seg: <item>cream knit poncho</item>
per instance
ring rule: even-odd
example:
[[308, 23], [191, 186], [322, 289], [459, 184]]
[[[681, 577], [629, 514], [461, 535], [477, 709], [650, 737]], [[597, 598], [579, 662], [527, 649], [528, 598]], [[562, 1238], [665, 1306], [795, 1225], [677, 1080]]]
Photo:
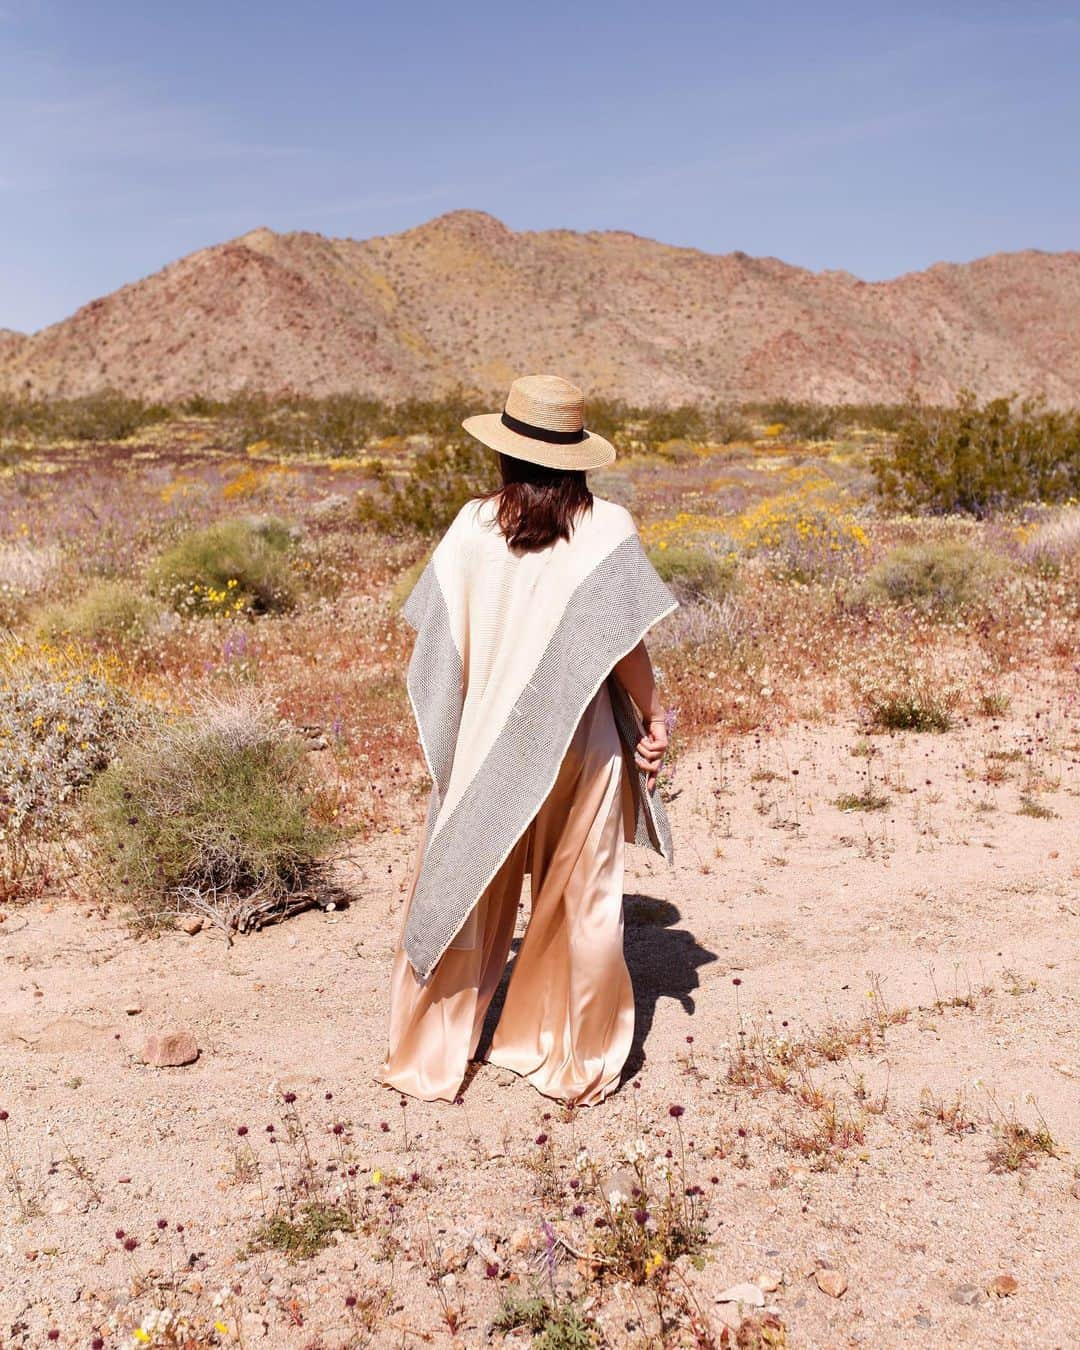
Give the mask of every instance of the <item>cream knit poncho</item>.
[[[615, 665], [677, 602], [648, 560], [629, 512], [615, 503], [594, 496], [593, 510], [580, 517], [570, 539], [533, 552], [512, 552], [494, 522], [495, 503], [473, 501], [464, 506], [436, 548], [404, 606], [402, 615], [418, 631], [406, 681], [432, 785], [423, 856], [405, 932], [405, 950], [418, 976], [426, 978], [469, 917], [473, 907], [548, 795], [583, 711]], [[632, 757], [642, 726], [632, 703], [613, 676], [608, 683], [633, 791], [633, 811], [627, 818], [626, 838], [672, 859], [670, 830], [658, 793], [649, 793]]]

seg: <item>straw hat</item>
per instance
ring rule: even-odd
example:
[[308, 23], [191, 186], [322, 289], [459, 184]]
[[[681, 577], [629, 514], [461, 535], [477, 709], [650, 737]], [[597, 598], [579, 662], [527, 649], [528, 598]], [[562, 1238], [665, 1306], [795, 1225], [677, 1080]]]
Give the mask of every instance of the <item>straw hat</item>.
[[587, 470], [611, 463], [615, 458], [615, 449], [607, 440], [585, 429], [583, 416], [584, 396], [578, 387], [556, 375], [541, 374], [521, 377], [512, 383], [502, 412], [480, 414], [466, 418], [462, 424], [465, 430], [488, 447], [513, 457], [556, 469]]

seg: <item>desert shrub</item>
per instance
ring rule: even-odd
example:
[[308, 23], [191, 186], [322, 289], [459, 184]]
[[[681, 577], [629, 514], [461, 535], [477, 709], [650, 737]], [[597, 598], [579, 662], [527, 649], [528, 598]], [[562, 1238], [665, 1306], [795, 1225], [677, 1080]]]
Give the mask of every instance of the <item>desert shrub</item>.
[[1025, 562], [1044, 575], [1057, 575], [1066, 563], [1080, 556], [1080, 507], [1070, 506], [1022, 531], [1020, 553]]
[[680, 599], [693, 601], [707, 600], [721, 600], [731, 592], [735, 583], [737, 568], [736, 560], [730, 555], [719, 555], [714, 551], [705, 547], [675, 545], [666, 547], [657, 547], [650, 551], [649, 557], [660, 576], [673, 590]]
[[813, 441], [832, 439], [849, 421], [846, 410], [840, 406], [796, 401], [786, 399], [780, 399], [748, 404], [745, 410], [761, 421], [774, 426], [778, 424], [786, 436], [796, 440]]
[[182, 407], [192, 415], [211, 417], [224, 424], [225, 441], [235, 449], [262, 442], [280, 454], [338, 455], [362, 451], [373, 442], [392, 435], [420, 434], [442, 439], [461, 436], [460, 421], [476, 409], [475, 400], [468, 400], [458, 391], [436, 399], [415, 398], [389, 403], [357, 393], [344, 392], [320, 397], [279, 397], [248, 389], [225, 400], [215, 400], [198, 395], [189, 398]]
[[375, 465], [376, 492], [358, 498], [357, 512], [360, 520], [394, 535], [408, 530], [431, 535], [446, 529], [467, 501], [497, 486], [498, 472], [495, 453], [472, 438], [459, 435], [431, 446], [419, 452], [407, 477], [398, 483], [384, 465]]
[[207, 914], [227, 928], [252, 926], [311, 901], [323, 858], [338, 835], [313, 780], [306, 751], [299, 738], [278, 726], [268, 705], [250, 692], [222, 699], [204, 698], [189, 717], [159, 721], [151, 731], [125, 744], [120, 755], [95, 782], [86, 800], [102, 870], [133, 902], [138, 912], [149, 919], [191, 908]]
[[94, 394], [72, 399], [39, 399], [22, 396], [0, 397], [0, 437], [20, 441], [45, 441], [68, 440], [113, 442], [126, 439], [145, 427], [168, 419], [172, 414], [166, 406], [126, 396], [114, 390], [105, 390]]
[[877, 662], [872, 655], [854, 682], [854, 691], [861, 715], [869, 726], [880, 730], [947, 731], [952, 726], [956, 708], [962, 695], [962, 687], [937, 670], [929, 660], [894, 656]]
[[982, 518], [1003, 507], [1030, 501], [1060, 502], [1080, 494], [1080, 413], [1048, 410], [1043, 399], [1026, 398], [1015, 407], [1016, 396], [990, 400], [980, 406], [972, 392], [964, 390], [952, 408], [928, 408], [911, 403], [888, 454], [878, 458], [872, 466], [885, 502], [914, 510], [938, 513], [963, 512]]
[[273, 613], [290, 610], [296, 602], [296, 588], [289, 557], [295, 539], [289, 525], [275, 517], [223, 520], [185, 536], [154, 563], [150, 571], [150, 585], [178, 611], [197, 614]]
[[0, 626], [13, 627], [22, 617], [29, 601], [48, 589], [60, 570], [62, 559], [60, 549], [54, 545], [39, 547], [21, 539], [0, 545]]
[[709, 440], [714, 443], [725, 445], [743, 441], [748, 442], [753, 440], [755, 434], [753, 424], [740, 410], [732, 408], [721, 407], [715, 409], [710, 420], [709, 433]]
[[893, 549], [868, 572], [863, 589], [863, 595], [902, 605], [914, 605], [937, 612], [949, 612], [961, 609], [978, 599], [981, 587], [998, 569], [995, 559], [983, 551], [961, 542], [937, 541], [898, 546]]
[[21, 642], [9, 637], [0, 641], [0, 895], [16, 893], [32, 873], [34, 848], [55, 836], [77, 793], [107, 766], [121, 738], [141, 725], [140, 709], [115, 681], [115, 668], [107, 662], [89, 660], [75, 648]]
[[70, 638], [91, 646], [105, 646], [144, 642], [160, 624], [161, 612], [158, 606], [129, 583], [122, 581], [102, 581], [93, 586], [81, 596], [69, 603], [48, 606], [38, 614], [35, 626], [38, 637], [48, 641]]

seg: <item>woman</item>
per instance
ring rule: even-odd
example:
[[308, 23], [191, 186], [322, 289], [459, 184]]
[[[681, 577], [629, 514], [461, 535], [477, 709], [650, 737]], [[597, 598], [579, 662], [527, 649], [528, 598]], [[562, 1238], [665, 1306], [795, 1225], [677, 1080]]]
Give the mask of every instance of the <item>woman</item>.
[[531, 873], [531, 910], [487, 1059], [524, 1076], [544, 1095], [582, 1105], [598, 1103], [617, 1085], [634, 1033], [634, 997], [622, 950], [623, 844], [641, 842], [671, 859], [670, 833], [655, 783], [667, 745], [667, 723], [642, 637], [677, 602], [650, 565], [628, 511], [590, 493], [584, 473], [614, 460], [614, 447], [584, 427], [582, 391], [559, 377], [539, 374], [514, 381], [502, 412], [466, 418], [464, 429], [498, 453], [504, 486], [463, 507], [432, 555], [402, 612], [418, 633], [408, 672], [409, 693], [432, 783], [431, 800], [391, 973], [389, 1047], [379, 1078], [401, 1092], [429, 1100], [455, 1100], [509, 955], [524, 874]]

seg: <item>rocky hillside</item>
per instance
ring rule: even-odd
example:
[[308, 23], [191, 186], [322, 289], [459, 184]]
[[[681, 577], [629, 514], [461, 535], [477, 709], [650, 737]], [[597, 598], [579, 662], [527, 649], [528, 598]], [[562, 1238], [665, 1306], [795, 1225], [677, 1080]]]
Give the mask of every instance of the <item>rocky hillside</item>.
[[246, 387], [319, 393], [349, 389], [389, 398], [465, 386], [496, 396], [514, 374], [545, 369], [561, 372], [589, 389], [644, 402], [666, 403], [716, 396], [738, 400], [787, 396], [808, 400], [893, 401], [912, 388], [931, 400], [948, 401], [965, 384], [983, 396], [1011, 391], [1045, 392], [1054, 404], [1080, 405], [1080, 254], [1025, 251], [959, 264], [940, 263], [886, 282], [868, 283], [842, 271], [813, 272], [770, 258], [679, 249], [623, 232], [513, 232], [489, 215], [461, 210], [401, 234], [362, 241], [260, 229], [176, 261], [152, 276], [89, 304], [64, 321], [28, 337], [0, 330], [0, 389], [71, 395], [112, 387], [149, 397], [171, 398], [196, 390], [221, 395]]

